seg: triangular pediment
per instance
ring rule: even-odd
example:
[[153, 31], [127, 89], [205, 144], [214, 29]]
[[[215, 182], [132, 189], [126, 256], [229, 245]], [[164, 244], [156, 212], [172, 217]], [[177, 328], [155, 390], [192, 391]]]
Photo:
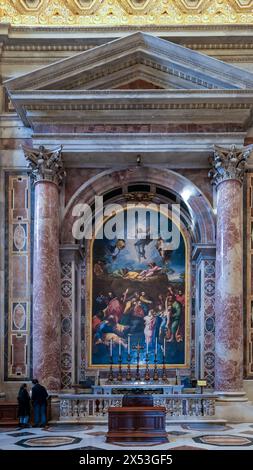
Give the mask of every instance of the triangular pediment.
[[116, 89], [123, 90], [144, 90], [159, 89], [163, 89], [164, 87], [156, 85], [150, 81], [149, 81], [139, 78], [140, 79], [136, 79], [124, 82], [119, 85], [120, 86], [115, 87]]
[[200, 53], [148, 34], [139, 32], [124, 37], [64, 59], [19, 77], [6, 81], [5, 85], [9, 91], [20, 90], [93, 90], [97, 89], [104, 90], [127, 88], [133, 89], [131, 84], [143, 83], [143, 89], [147, 89], [145, 84], [150, 84], [150, 88], [165, 89], [176, 89], [209, 90], [213, 89], [230, 90], [253, 88], [253, 74]]

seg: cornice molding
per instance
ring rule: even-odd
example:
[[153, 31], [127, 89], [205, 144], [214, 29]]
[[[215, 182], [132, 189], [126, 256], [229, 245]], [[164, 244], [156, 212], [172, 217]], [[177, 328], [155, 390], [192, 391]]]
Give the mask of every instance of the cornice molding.
[[158, 99], [171, 98], [179, 99], [188, 96], [190, 100], [193, 97], [198, 98], [203, 95], [203, 99], [215, 97], [218, 98], [224, 98], [225, 100], [233, 98], [236, 102], [240, 97], [243, 99], [252, 98], [253, 89], [238, 89], [234, 90], [228, 89], [221, 90], [213, 89], [200, 89], [196, 90], [192, 89], [185, 89], [151, 90], [111, 90], [109, 89], [101, 90], [25, 90], [10, 90], [10, 95], [16, 99], [28, 98], [33, 99], [47, 99], [51, 100], [54, 96], [57, 100], [62, 99], [66, 99], [66, 101], [85, 99], [99, 99], [104, 100], [109, 98], [112, 99], [123, 99], [140, 98], [154, 100]]
[[[4, 23], [0, 23], [0, 36], [3, 42], [3, 51], [6, 57], [11, 53], [16, 51], [45, 53], [47, 52], [74, 53], [84, 51], [126, 35], [140, 30], [140, 26], [100, 27], [88, 28], [80, 26], [70, 27], [63, 26], [41, 27], [31, 26], [27, 27], [23, 26], [14, 26]], [[227, 51], [234, 55], [238, 49], [242, 61], [247, 62], [247, 56], [244, 51], [253, 50], [253, 25], [184, 25], [170, 25], [161, 27], [152, 25], [145, 25], [141, 26], [141, 30], [163, 38], [194, 50], [203, 52], [208, 51]]]
[[[136, 154], [141, 153], [144, 166], [154, 166], [161, 165], [161, 172], [166, 168], [177, 169], [205, 169], [206, 176], [210, 167], [208, 159], [212, 151], [214, 141], [219, 146], [229, 147], [233, 141], [240, 148], [243, 144], [246, 133], [211, 133], [207, 134], [199, 133], [189, 134], [185, 133], [179, 134], [171, 133], [166, 135], [160, 134], [153, 135], [144, 133], [138, 135], [120, 134], [75, 134], [55, 133], [51, 135], [45, 134], [34, 134], [32, 146], [36, 149], [43, 145], [52, 151], [58, 146], [63, 145], [64, 168], [91, 168], [126, 167], [126, 157], [129, 164], [136, 168]], [[18, 149], [15, 155], [5, 152], [3, 156], [3, 160], [0, 164], [2, 168], [10, 170], [19, 167], [25, 170], [27, 166], [22, 150]], [[248, 159], [248, 169], [253, 167], [253, 158]]]
[[[172, 39], [188, 40], [192, 38], [199, 40], [200, 39], [213, 40], [218, 37], [222, 43], [228, 41], [228, 39], [237, 37], [241, 39], [242, 43], [246, 42], [253, 33], [253, 24], [244, 23], [242, 24], [218, 24], [214, 25], [208, 24], [185, 25], [181, 24], [176, 25], [170, 24], [163, 25], [163, 26], [148, 24], [132, 26], [131, 25], [107, 26], [106, 27], [99, 25], [90, 28], [83, 26], [66, 26], [62, 25], [54, 26], [37, 26], [33, 25], [27, 26], [16, 26], [9, 23], [0, 23], [0, 35], [4, 36], [12, 41], [24, 39], [53, 39], [58, 42], [65, 40], [74, 38], [81, 41], [94, 38], [107, 41], [132, 33], [140, 31], [146, 32], [155, 36], [159, 36], [165, 39]], [[224, 38], [224, 32], [229, 33]]]
[[[39, 43], [35, 44], [33, 41], [26, 43], [21, 40], [17, 42], [7, 43], [3, 41], [3, 44], [5, 44], [4, 50], [7, 52], [14, 51], [43, 52], [47, 51], [64, 52], [82, 52], [96, 47], [101, 44], [99, 41], [95, 42], [95, 39], [93, 44], [85, 44], [85, 41], [80, 40], [80, 44], [75, 44], [67, 42], [63, 43], [63, 44], [55, 42], [53, 39], [49, 41], [43, 41], [43, 38]], [[244, 51], [253, 50], [253, 43], [237, 42], [239, 43], [212, 43], [214, 42], [206, 43], [201, 42], [197, 43], [180, 42], [180, 46], [187, 48], [198, 51], [208, 51], [212, 50], [225, 51]], [[105, 38], [102, 44], [105, 44], [109, 41]]]
[[[87, 71], [81, 78], [73, 79], [69, 83], [65, 83], [64, 89], [82, 89], [115, 88], [112, 84], [114, 80], [113, 74], [121, 73], [121, 78], [116, 79], [116, 86], [126, 82], [126, 75], [129, 75], [129, 81], [140, 79], [148, 80], [164, 88], [188, 88], [192, 89], [201, 87], [210, 89], [219, 87], [213, 84], [211, 79], [207, 78], [203, 79], [196, 77], [196, 71], [180, 71], [175, 67], [173, 69], [173, 64], [169, 67], [164, 64], [160, 64], [156, 61], [149, 58], [145, 58], [138, 53], [130, 59], [116, 62], [107, 66], [103, 64], [94, 70]], [[100, 79], [100, 85], [97, 84]]]
[[208, 161], [214, 142], [221, 146], [229, 146], [233, 141], [238, 147], [242, 146], [245, 137], [245, 133], [215, 133], [205, 134], [201, 133], [163, 134], [155, 134], [155, 135], [143, 133], [137, 135], [124, 133], [103, 134], [99, 133], [89, 134], [74, 134], [55, 133], [51, 135], [40, 133], [33, 135], [33, 144], [35, 147], [43, 144], [49, 149], [54, 149], [56, 145], [63, 144], [63, 149], [64, 163], [66, 167], [106, 167], [111, 164], [125, 165], [127, 156], [129, 162], [136, 164], [136, 154], [141, 153], [144, 165], [155, 166], [159, 164], [167, 165], [168, 168], [210, 168]]
[[25, 125], [34, 128], [40, 124], [48, 125], [51, 129], [52, 122], [57, 123], [68, 124], [109, 122], [128, 123], [132, 122], [139, 123], [166, 123], [170, 122], [179, 123], [212, 123], [216, 122], [240, 124], [246, 130], [252, 123], [251, 112], [253, 105], [253, 90], [159, 90], [155, 89], [146, 91], [140, 90], [114, 90], [56, 91], [52, 90], [16, 91], [10, 92], [11, 99], [18, 113]]
[[199, 24], [189, 25], [179, 24], [175, 25], [171, 24], [159, 25], [150, 24], [138, 25], [109, 25], [105, 26], [101, 25], [97, 25], [92, 27], [86, 27], [82, 25], [69, 26], [65, 25], [58, 25], [46, 26], [40, 25], [36, 26], [32, 25], [28, 26], [14, 26], [7, 22], [0, 24], [0, 27], [4, 26], [8, 26], [14, 34], [17, 33], [41, 33], [45, 32], [50, 33], [57, 33], [61, 32], [65, 33], [86, 32], [97, 32], [95, 33], [105, 32], [105, 33], [118, 31], [127, 32], [135, 32], [140, 30], [150, 32], [150, 33], [161, 32], [167, 33], [169, 36], [173, 33], [178, 32], [182, 33], [187, 32], [191, 32], [197, 34], [197, 32], [218, 32], [222, 34], [222, 31], [227, 31], [233, 33], [246, 31], [251, 32], [253, 31], [253, 24], [248, 23], [236, 24], [228, 24], [224, 23], [216, 24]]
[[77, 45], [72, 43], [73, 44], [56, 44], [52, 39], [50, 43], [46, 42], [42, 42], [38, 44], [34, 44], [31, 40], [31, 43], [26, 43], [19, 41], [18, 43], [6, 44], [4, 49], [6, 52], [15, 51], [40, 52], [50, 51], [55, 52], [82, 52], [93, 48], [98, 46], [99, 44], [95, 43], [91, 44], [81, 44]]

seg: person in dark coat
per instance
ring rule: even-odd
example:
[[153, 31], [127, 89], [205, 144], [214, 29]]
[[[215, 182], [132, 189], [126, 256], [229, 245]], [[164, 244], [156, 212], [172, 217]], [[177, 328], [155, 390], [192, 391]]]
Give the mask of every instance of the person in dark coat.
[[27, 384], [25, 383], [20, 387], [17, 399], [18, 401], [18, 411], [19, 423], [21, 427], [27, 427], [29, 426], [30, 412], [30, 397], [27, 388]]
[[34, 412], [34, 427], [45, 427], [47, 423], [46, 411], [47, 407], [47, 402], [48, 394], [46, 389], [44, 386], [40, 385], [37, 379], [33, 379], [32, 381], [33, 385], [32, 390], [32, 401]]

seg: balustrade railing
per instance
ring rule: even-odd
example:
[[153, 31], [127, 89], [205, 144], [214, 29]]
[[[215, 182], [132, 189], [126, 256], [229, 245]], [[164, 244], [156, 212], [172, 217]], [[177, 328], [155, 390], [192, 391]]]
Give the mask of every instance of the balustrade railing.
[[[60, 422], [68, 422], [107, 421], [107, 413], [109, 407], [121, 407], [123, 395], [80, 394], [63, 394], [59, 396], [60, 400]], [[215, 415], [215, 395], [211, 394], [180, 394], [178, 395], [173, 394], [169, 395], [154, 395], [154, 406], [164, 406], [167, 411], [167, 416], [168, 422], [171, 417], [179, 418], [188, 417], [210, 417]]]

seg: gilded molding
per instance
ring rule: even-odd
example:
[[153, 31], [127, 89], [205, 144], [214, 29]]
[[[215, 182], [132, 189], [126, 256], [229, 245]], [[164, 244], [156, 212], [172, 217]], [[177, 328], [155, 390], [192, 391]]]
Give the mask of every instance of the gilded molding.
[[181, 10], [182, 12], [186, 13], [186, 14], [190, 12], [200, 14], [204, 12], [210, 5], [212, 2], [212, 0], [179, 0], [178, 2], [178, 6]]
[[100, 7], [102, 2], [101, 0], [63, 0], [63, 4], [67, 6], [71, 12], [77, 15], [91, 15], [95, 13]]
[[[48, 0], [10, 0], [10, 4], [21, 14], [26, 14], [37, 13], [43, 6], [47, 6], [48, 2]], [[4, 2], [7, 3], [9, 2]]]
[[231, 4], [235, 10], [235, 11], [240, 13], [241, 11], [248, 12], [252, 12], [253, 8], [253, 0], [231, 0]]
[[118, 0], [118, 2], [128, 14], [132, 15], [135, 14], [135, 15], [142, 14], [142, 15], [151, 12], [152, 8], [156, 7], [157, 1], [158, 0]]
[[79, 26], [103, 28], [104, 27], [144, 26], [191, 25], [219, 25], [228, 24], [240, 25], [253, 24], [253, 0], [180, 0], [176, 2], [172, 0], [51, 0], [6, 0], [0, 2], [0, 22], [7, 23], [17, 26], [56, 26], [60, 27]]

